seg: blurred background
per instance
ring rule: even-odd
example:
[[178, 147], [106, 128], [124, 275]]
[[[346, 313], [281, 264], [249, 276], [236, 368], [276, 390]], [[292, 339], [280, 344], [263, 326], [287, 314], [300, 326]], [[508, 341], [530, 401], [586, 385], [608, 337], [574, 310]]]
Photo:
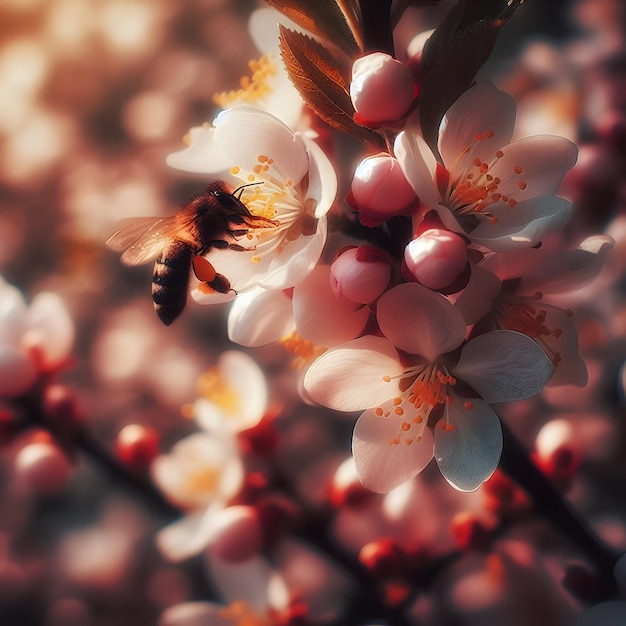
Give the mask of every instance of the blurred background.
[[[65, 300], [76, 326], [75, 364], [61, 379], [78, 394], [90, 427], [104, 447], [112, 447], [121, 428], [128, 423], [148, 425], [160, 432], [163, 451], [194, 428], [180, 410], [197, 397], [197, 379], [229, 345], [225, 333], [225, 308], [189, 305], [183, 320], [167, 329], [155, 317], [150, 296], [151, 265], [128, 269], [103, 245], [116, 221], [125, 217], [166, 215], [206, 184], [202, 178], [167, 169], [164, 156], [180, 149], [189, 127], [211, 121], [216, 110], [211, 98], [217, 92], [237, 88], [251, 58], [260, 56], [248, 35], [247, 18], [260, 4], [251, 0], [0, 0], [0, 274], [31, 298], [41, 290], [55, 291]], [[626, 547], [624, 435], [624, 369], [626, 337], [624, 212], [626, 175], [626, 12], [622, 0], [528, 0], [506, 27], [484, 71], [519, 101], [518, 135], [560, 133], [581, 145], [579, 163], [566, 179], [563, 194], [575, 201], [576, 213], [567, 231], [574, 245], [586, 235], [607, 230], [618, 240], [602, 290], [578, 297], [582, 349], [590, 364], [591, 387], [576, 394], [552, 391], [542, 401], [540, 415], [536, 405], [510, 408], [514, 428], [530, 445], [542, 423], [565, 415], [585, 440], [584, 475], [570, 496], [616, 546]], [[51, 489], [26, 489], [13, 479], [20, 450], [37, 434], [28, 433], [6, 443], [0, 457], [0, 625], [5, 626], [123, 626], [153, 624], [166, 606], [201, 595], [194, 563], [176, 567], [165, 562], [155, 550], [153, 535], [168, 519], [119, 487], [94, 464], [76, 458], [76, 468]], [[278, 348], [255, 352], [270, 382], [271, 392], [287, 405], [298, 396]], [[397, 35], [399, 46], [417, 31], [435, 27], [452, 3], [445, 0], [437, 6], [409, 12]], [[348, 424], [334, 432], [334, 454], [346, 449]], [[440, 624], [474, 623], [462, 608]], [[416, 623], [431, 624], [426, 608], [416, 609]], [[305, 422], [314, 418], [309, 406], [301, 414]], [[342, 175], [349, 176], [352, 165], [347, 162]]]

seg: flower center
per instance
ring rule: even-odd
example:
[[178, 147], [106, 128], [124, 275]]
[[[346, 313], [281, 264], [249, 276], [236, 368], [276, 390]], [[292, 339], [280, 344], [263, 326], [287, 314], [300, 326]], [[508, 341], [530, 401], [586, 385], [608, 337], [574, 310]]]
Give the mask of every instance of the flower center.
[[[535, 305], [530, 298], [519, 296], [498, 296], [494, 304], [494, 311], [499, 328], [520, 332], [528, 336], [540, 345], [555, 367], [563, 360], [560, 352], [556, 350], [553, 342], [561, 337], [563, 333], [562, 329], [549, 327], [546, 323], [547, 315], [546, 311]], [[541, 300], [543, 296], [542, 292], [537, 292], [534, 297], [537, 302]], [[570, 316], [574, 314], [568, 309], [566, 313]]]
[[250, 72], [250, 76], [243, 76], [240, 80], [240, 89], [218, 93], [213, 96], [214, 103], [224, 109], [228, 108], [234, 104], [249, 103], [247, 104], [258, 105], [272, 93], [273, 89], [271, 85], [272, 79], [277, 75], [277, 65], [271, 54], [267, 54], [258, 59], [253, 59], [249, 61], [248, 65]]
[[252, 258], [252, 262], [257, 263], [270, 254], [278, 254], [287, 244], [301, 236], [311, 234], [315, 231], [311, 224], [311, 219], [301, 201], [301, 190], [292, 180], [281, 175], [272, 157], [263, 154], [257, 156], [256, 163], [248, 173], [238, 166], [231, 168], [230, 173], [243, 181], [243, 188], [240, 199], [252, 214], [275, 222], [276, 226], [264, 230], [260, 229], [246, 235], [253, 243], [255, 254]]
[[[412, 380], [404, 393], [381, 406], [375, 409], [375, 414], [384, 418], [389, 418], [393, 416], [404, 418], [400, 425], [397, 436], [391, 439], [390, 444], [396, 446], [402, 443], [407, 446], [421, 441], [423, 432], [427, 425], [431, 413], [435, 407], [452, 400], [447, 387], [456, 385], [456, 380], [448, 371], [446, 367], [436, 363], [431, 363], [406, 370], [396, 378], [404, 380]], [[453, 430], [452, 426], [441, 420], [445, 427]], [[390, 383], [393, 377], [385, 376], [384, 380]]]
[[[503, 179], [490, 173], [494, 166], [504, 155], [503, 150], [496, 150], [489, 161], [484, 161], [477, 156], [472, 156], [478, 145], [493, 138], [495, 133], [491, 130], [476, 135], [472, 144], [464, 148], [457, 157], [450, 171], [455, 173], [454, 179], [450, 179], [447, 188], [447, 206], [459, 216], [472, 215], [477, 218], [489, 220], [493, 224], [497, 223], [497, 218], [489, 211], [489, 207], [497, 203], [506, 203], [512, 208], [517, 205], [517, 200], [501, 192], [504, 183], [510, 188], [510, 178], [519, 177], [524, 173], [522, 167], [515, 164]], [[527, 182], [520, 177], [516, 185], [521, 192], [527, 188]]]
[[295, 332], [294, 332], [281, 340], [284, 348], [296, 357], [292, 363], [292, 367], [296, 369], [300, 369], [305, 367], [327, 350], [319, 346], [312, 342], [303, 338]]
[[241, 403], [238, 391], [234, 388], [222, 374], [217, 366], [210, 369], [201, 376], [198, 382], [198, 390], [201, 395], [212, 403], [218, 406], [225, 414], [232, 415], [238, 414], [241, 408]]

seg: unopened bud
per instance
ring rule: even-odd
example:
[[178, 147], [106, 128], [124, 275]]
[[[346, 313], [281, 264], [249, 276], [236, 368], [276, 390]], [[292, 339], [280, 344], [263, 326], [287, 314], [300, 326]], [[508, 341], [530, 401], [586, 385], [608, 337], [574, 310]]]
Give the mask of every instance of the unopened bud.
[[462, 550], [481, 549], [487, 546], [489, 542], [489, 531], [484, 522], [475, 515], [468, 512], [460, 512], [453, 517], [450, 528], [452, 537], [457, 547]]
[[331, 266], [330, 280], [333, 291], [337, 297], [344, 297], [361, 304], [367, 304], [372, 302], [384, 292], [389, 282], [391, 271], [390, 259], [387, 253], [377, 247], [369, 245], [365, 245], [357, 248], [351, 248], [342, 253]]
[[401, 169], [399, 162], [388, 154], [384, 153], [365, 158], [357, 167], [353, 178], [351, 189], [351, 199], [355, 210], [359, 211], [360, 220], [363, 225], [372, 227], [382, 224], [386, 219], [399, 215], [409, 215], [417, 209], [419, 200]]
[[464, 240], [457, 234], [444, 229], [435, 228], [426, 231], [411, 241], [405, 248], [404, 259], [407, 268], [413, 278], [429, 289], [438, 290], [449, 288], [466, 270], [468, 261], [467, 246]]
[[56, 493], [62, 489], [70, 475], [72, 470], [71, 463], [57, 445], [51, 442], [43, 442], [35, 441], [24, 446], [17, 455], [14, 464], [15, 475], [20, 484], [24, 486], [30, 491], [36, 494], [50, 495]]
[[407, 572], [409, 564], [408, 554], [392, 539], [381, 539], [369, 543], [363, 546], [359, 553], [359, 561], [369, 570], [375, 575], [384, 578], [393, 578], [401, 576]]
[[351, 455], [338, 467], [330, 483], [328, 495], [330, 501], [332, 505], [338, 508], [345, 506], [352, 508], [358, 508], [371, 500], [373, 496], [373, 492], [365, 488], [362, 484], [357, 475], [353, 457]]
[[356, 112], [367, 122], [377, 123], [397, 121], [407, 115], [416, 96], [416, 86], [409, 68], [404, 64], [386, 53], [375, 52], [357, 59], [354, 63], [352, 69], [352, 81], [350, 85], [350, 95]]
[[151, 463], [159, 454], [159, 442], [160, 438], [158, 432], [153, 428], [135, 424], [130, 424], [123, 427], [119, 433], [115, 442], [115, 447], [117, 455], [123, 463], [134, 469], [141, 470], [147, 469]]

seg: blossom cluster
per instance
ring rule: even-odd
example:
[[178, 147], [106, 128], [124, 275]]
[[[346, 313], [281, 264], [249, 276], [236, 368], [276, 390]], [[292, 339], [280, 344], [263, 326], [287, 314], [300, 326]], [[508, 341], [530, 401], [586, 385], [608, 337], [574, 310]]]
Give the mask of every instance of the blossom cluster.
[[[624, 617], [624, 526], [601, 511], [601, 497], [619, 490], [620, 422], [624, 404], [624, 219], [602, 222], [618, 201], [624, 153], [618, 87], [611, 92], [607, 78], [619, 59], [586, 77], [601, 97], [571, 88], [571, 65], [581, 64], [582, 51], [550, 52], [548, 44], [534, 43], [517, 66], [489, 74], [483, 67], [497, 38], [530, 7], [522, 1], [461, 0], [449, 10], [436, 0], [273, 1], [249, 17], [250, 45], [237, 51], [220, 30], [233, 10], [225, 2], [165, 10], [140, 0], [106, 0], [97, 14], [118, 29], [98, 29], [101, 51], [130, 55], [132, 68], [118, 86], [120, 102], [135, 79], [148, 90], [120, 112], [102, 155], [83, 153], [58, 178], [58, 196], [70, 220], [59, 222], [63, 262], [34, 287], [9, 263], [5, 274], [33, 299], [0, 277], [0, 496], [8, 502], [0, 527], [0, 589], [0, 620], [27, 613], [47, 624], [86, 624], [106, 604], [112, 621], [123, 626], [139, 615], [160, 626], [268, 626], [456, 624], [551, 624], [564, 621], [587, 626]], [[45, 69], [31, 44], [15, 47], [30, 72], [12, 74], [0, 43], [0, 81], [19, 86], [26, 120]], [[165, 40], [166, 28], [201, 39], [191, 13], [214, 16], [215, 60], [205, 64]], [[235, 88], [212, 95], [213, 114], [197, 108], [232, 70], [228, 52], [245, 55], [255, 45], [259, 55]], [[104, 496], [108, 483], [77, 462], [83, 453], [131, 492], [131, 499]], [[86, 128], [120, 104], [95, 105], [78, 89], [71, 100], [85, 109]], [[565, 498], [582, 511], [605, 514], [591, 521], [608, 548], [569, 513]], [[119, 161], [118, 133], [129, 134], [141, 157]], [[55, 546], [50, 568], [33, 562], [41, 537]], [[136, 15], [153, 15], [154, 42], [132, 27]], [[150, 281], [141, 269], [127, 271], [107, 247], [132, 266], [154, 261], [150, 310]], [[614, 54], [622, 38], [605, 25], [604, 55]], [[22, 174], [49, 202], [50, 181], [26, 176], [38, 162]], [[590, 562], [572, 563], [565, 536], [580, 546]], [[13, 248], [0, 227], [0, 270]], [[19, 158], [0, 177], [19, 187]], [[62, 41], [62, 9], [45, 37]], [[61, 67], [77, 51], [68, 45], [48, 65]], [[76, 494], [76, 511], [59, 511], [56, 504]], [[3, 103], [7, 128], [22, 116]], [[188, 193], [175, 213], [163, 199]], [[553, 536], [537, 519], [543, 514], [557, 525]], [[167, 132], [185, 133], [182, 149]], [[17, 138], [4, 152], [19, 156]], [[521, 456], [515, 434], [530, 448]], [[148, 520], [143, 503], [160, 515]], [[77, 524], [58, 524], [76, 514]]]

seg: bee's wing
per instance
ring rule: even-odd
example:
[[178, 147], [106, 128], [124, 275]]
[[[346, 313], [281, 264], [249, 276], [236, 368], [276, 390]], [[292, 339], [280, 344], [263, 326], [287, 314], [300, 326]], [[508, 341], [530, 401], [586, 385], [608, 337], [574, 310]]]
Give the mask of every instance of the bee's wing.
[[143, 264], [155, 258], [160, 253], [168, 239], [176, 237], [179, 227], [174, 217], [157, 218], [146, 217], [144, 218], [127, 218], [118, 222], [113, 233], [105, 243], [111, 249], [118, 252], [123, 252], [121, 258], [122, 263], [129, 266]]

